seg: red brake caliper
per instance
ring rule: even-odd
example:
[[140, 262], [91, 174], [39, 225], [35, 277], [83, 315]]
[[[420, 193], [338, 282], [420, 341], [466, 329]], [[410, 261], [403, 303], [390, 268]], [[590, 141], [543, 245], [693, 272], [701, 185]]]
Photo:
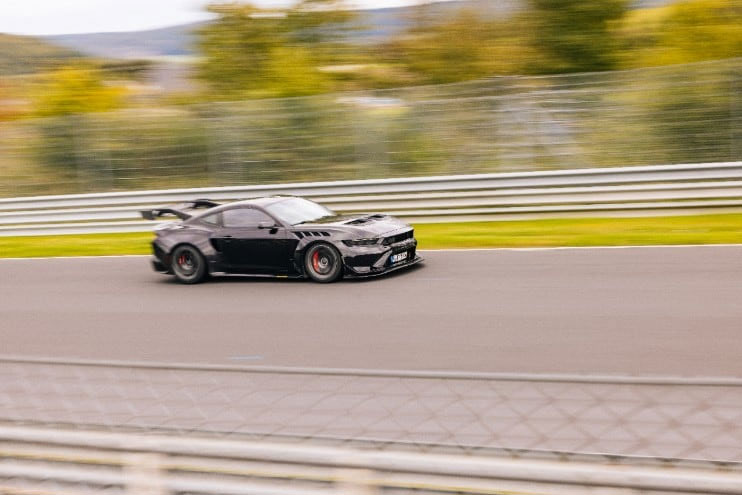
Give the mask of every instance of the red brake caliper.
[[318, 272], [320, 271], [319, 264], [319, 251], [315, 251], [313, 254], [312, 259], [312, 263], [314, 270]]

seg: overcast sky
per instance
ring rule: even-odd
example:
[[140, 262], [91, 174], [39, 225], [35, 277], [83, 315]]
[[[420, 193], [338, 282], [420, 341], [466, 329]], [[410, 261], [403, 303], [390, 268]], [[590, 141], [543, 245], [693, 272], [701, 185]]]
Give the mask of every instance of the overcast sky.
[[[198, 21], [208, 18], [204, 11], [204, 6], [214, 1], [204, 0], [0, 0], [0, 32], [34, 35], [141, 30]], [[419, 3], [419, 0], [356, 0], [351, 3], [361, 7], [387, 7]], [[295, 2], [288, 0], [257, 0], [250, 2], [265, 7], [272, 6], [285, 6]]]

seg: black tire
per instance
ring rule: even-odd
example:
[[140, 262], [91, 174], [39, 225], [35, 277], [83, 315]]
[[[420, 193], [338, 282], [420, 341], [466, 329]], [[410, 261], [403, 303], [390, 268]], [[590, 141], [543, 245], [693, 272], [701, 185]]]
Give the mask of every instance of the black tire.
[[171, 259], [171, 266], [172, 272], [178, 281], [185, 284], [195, 284], [204, 280], [208, 273], [205, 259], [198, 249], [189, 245], [178, 246], [173, 252]]
[[304, 266], [306, 274], [311, 280], [321, 283], [330, 283], [339, 279], [343, 273], [343, 267], [341, 255], [336, 248], [326, 243], [318, 243], [311, 246], [306, 252], [304, 258]]

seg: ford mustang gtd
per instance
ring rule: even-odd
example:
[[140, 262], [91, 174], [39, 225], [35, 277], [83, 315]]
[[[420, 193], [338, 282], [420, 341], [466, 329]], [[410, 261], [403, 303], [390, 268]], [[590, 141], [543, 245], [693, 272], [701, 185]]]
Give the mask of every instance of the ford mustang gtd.
[[188, 284], [198, 283], [211, 274], [235, 274], [307, 277], [318, 282], [332, 282], [344, 276], [372, 276], [411, 266], [423, 260], [416, 253], [417, 242], [411, 226], [393, 217], [383, 214], [341, 216], [319, 204], [299, 197], [265, 197], [223, 204], [207, 200], [197, 200], [178, 205], [140, 211], [143, 217], [150, 220], [169, 215], [176, 215], [180, 221], [162, 223], [155, 230], [153, 267], [157, 271], [173, 274], [179, 281]]

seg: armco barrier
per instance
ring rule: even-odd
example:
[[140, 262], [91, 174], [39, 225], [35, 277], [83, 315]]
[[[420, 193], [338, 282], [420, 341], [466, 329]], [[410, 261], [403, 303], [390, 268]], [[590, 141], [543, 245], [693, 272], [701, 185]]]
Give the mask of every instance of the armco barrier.
[[715, 163], [472, 175], [227, 187], [28, 197], [0, 199], [0, 236], [52, 234], [149, 231], [155, 224], [139, 219], [138, 210], [146, 207], [200, 198], [228, 201], [267, 195], [298, 195], [314, 199], [342, 213], [369, 212], [386, 212], [414, 222], [432, 222], [532, 218], [560, 216], [621, 216], [742, 211], [742, 162]]
[[180, 436], [147, 435], [0, 425], [0, 493], [47, 495], [118, 493], [145, 495], [196, 494], [211, 495], [294, 495], [402, 493], [559, 495], [604, 494], [739, 494], [742, 487], [742, 471], [739, 465], [688, 464], [683, 466], [655, 464], [645, 465], [646, 460], [606, 459], [588, 461], [509, 458], [473, 454], [463, 455], [363, 450], [345, 447], [333, 447]]

